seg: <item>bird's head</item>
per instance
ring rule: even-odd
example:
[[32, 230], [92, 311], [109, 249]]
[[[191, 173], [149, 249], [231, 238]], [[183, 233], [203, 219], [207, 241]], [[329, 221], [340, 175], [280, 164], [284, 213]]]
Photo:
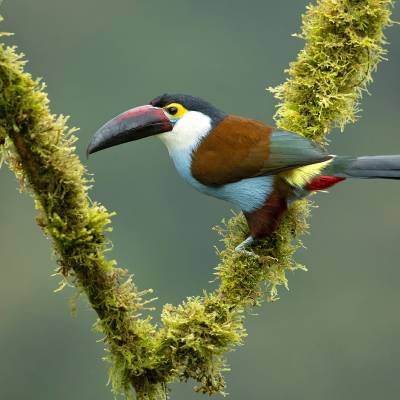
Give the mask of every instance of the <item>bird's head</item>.
[[91, 154], [106, 148], [147, 137], [157, 135], [166, 145], [168, 149], [185, 148], [192, 148], [220, 122], [225, 118], [226, 114], [202, 99], [193, 96], [181, 94], [164, 94], [152, 100], [149, 104], [131, 109], [117, 116], [102, 126], [94, 135], [87, 149], [87, 153]]

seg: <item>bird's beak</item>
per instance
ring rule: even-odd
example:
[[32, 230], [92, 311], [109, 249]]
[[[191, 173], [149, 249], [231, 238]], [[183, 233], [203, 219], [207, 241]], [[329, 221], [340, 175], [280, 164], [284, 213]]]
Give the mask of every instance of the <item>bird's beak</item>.
[[136, 140], [165, 132], [171, 131], [174, 127], [166, 115], [162, 108], [154, 107], [150, 105], [146, 105], [140, 107], [134, 108], [123, 113], [117, 116], [105, 124], [94, 134], [90, 143], [87, 149], [87, 155], [120, 144]]

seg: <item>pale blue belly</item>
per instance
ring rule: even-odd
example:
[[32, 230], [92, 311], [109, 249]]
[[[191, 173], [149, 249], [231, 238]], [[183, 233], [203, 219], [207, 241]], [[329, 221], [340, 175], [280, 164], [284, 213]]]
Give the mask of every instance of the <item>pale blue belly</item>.
[[266, 200], [270, 195], [273, 189], [273, 176], [265, 176], [246, 179], [236, 182], [214, 187], [203, 185], [191, 176], [190, 165], [191, 158], [186, 154], [170, 154], [172, 159], [178, 172], [184, 180], [198, 190], [206, 194], [229, 202], [246, 212], [251, 212], [260, 208], [264, 205]]

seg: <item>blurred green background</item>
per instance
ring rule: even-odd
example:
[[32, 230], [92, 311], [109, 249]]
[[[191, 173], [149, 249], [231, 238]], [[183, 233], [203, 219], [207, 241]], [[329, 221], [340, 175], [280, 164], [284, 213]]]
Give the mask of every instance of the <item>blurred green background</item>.
[[[84, 156], [85, 148], [93, 132], [110, 117], [133, 106], [140, 105], [166, 91], [190, 93], [206, 98], [227, 112], [271, 121], [276, 102], [264, 87], [280, 84], [285, 78], [283, 71], [304, 43], [289, 36], [299, 28], [306, 1], [158, 0], [84, 0], [5, 0], [0, 11], [6, 19], [0, 29], [17, 33], [8, 43], [17, 43], [29, 60], [27, 69], [47, 82], [53, 112], [71, 115], [70, 124], [81, 127], [77, 150], [97, 180], [91, 196], [119, 213], [113, 220], [114, 257], [134, 274], [140, 288], [154, 287], [158, 297], [156, 318], [164, 302], [177, 303], [207, 287], [217, 260], [213, 249], [218, 237], [209, 228], [230, 214], [230, 205], [195, 192], [178, 178], [162, 144], [155, 139], [132, 143], [97, 154], [87, 162]], [[397, 398], [400, 390], [399, 370], [400, 366], [399, 263], [400, 183], [392, 181], [351, 181], [337, 186], [330, 193], [317, 195], [319, 207], [313, 211], [311, 234], [304, 239], [308, 250], [297, 255], [311, 270], [289, 275], [291, 292], [281, 291], [281, 302], [266, 304], [247, 319], [248, 337], [243, 347], [228, 356], [232, 370], [227, 376], [230, 399], [312, 400]], [[29, 399], [112, 399], [106, 378], [107, 365], [102, 360], [104, 346], [90, 330], [96, 315], [81, 301], [76, 319], [69, 315], [68, 300], [74, 292], [70, 289], [56, 295], [57, 279], [50, 276], [56, 264], [50, 246], [34, 222], [35, 212], [32, 200], [25, 194], [19, 194], [14, 176], [4, 166], [0, 171], [1, 198], [0, 203], [0, 399], [16, 400]], [[388, 30], [390, 61], [382, 63], [363, 103], [362, 119], [343, 133], [333, 132], [331, 152], [362, 155], [400, 153], [399, 127], [400, 89], [400, 29], [396, 25]], [[172, 399], [199, 399], [204, 397], [192, 392], [191, 385], [173, 385]], [[398, 6], [393, 18], [400, 17]]]

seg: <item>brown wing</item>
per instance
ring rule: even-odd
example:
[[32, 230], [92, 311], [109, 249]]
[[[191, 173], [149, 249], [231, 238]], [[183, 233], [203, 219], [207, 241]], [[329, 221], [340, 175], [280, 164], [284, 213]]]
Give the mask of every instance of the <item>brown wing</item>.
[[331, 157], [323, 153], [311, 142], [302, 136], [288, 132], [275, 132], [272, 127], [257, 121], [236, 116], [227, 116], [200, 144], [192, 156], [191, 172], [194, 178], [206, 185], [221, 185], [234, 182], [248, 178], [265, 175], [272, 175], [286, 170], [327, 160]]

